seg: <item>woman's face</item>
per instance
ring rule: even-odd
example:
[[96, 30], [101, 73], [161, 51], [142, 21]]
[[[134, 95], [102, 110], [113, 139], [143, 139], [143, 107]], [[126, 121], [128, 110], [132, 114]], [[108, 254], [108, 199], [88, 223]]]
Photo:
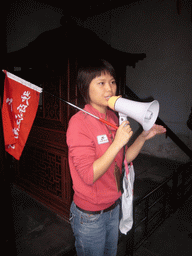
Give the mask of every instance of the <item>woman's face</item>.
[[101, 76], [94, 78], [91, 82], [89, 86], [89, 94], [90, 102], [89, 100], [90, 105], [91, 105], [101, 113], [106, 113], [106, 112], [108, 105], [108, 101], [111, 96], [115, 96], [117, 87], [115, 79], [110, 74], [106, 72], [107, 73], [102, 73]]

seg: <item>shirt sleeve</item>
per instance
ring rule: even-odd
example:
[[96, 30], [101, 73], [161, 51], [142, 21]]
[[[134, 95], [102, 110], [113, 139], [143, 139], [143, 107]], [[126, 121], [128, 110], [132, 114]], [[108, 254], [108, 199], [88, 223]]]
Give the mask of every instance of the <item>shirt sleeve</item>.
[[72, 163], [73, 167], [83, 181], [88, 185], [92, 185], [93, 183], [93, 175], [94, 177], [93, 168], [93, 164], [96, 159], [95, 154], [95, 146], [94, 142], [91, 138], [90, 134], [84, 122], [83, 121], [78, 119], [72, 118], [72, 120], [70, 120], [68, 129], [67, 134], [67, 139], [68, 149], [69, 158]]

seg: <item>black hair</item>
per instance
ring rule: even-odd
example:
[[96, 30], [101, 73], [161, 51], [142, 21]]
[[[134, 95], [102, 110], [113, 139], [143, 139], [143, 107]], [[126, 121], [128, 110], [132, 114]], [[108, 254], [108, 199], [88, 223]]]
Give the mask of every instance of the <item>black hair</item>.
[[116, 81], [116, 76], [115, 71], [113, 67], [110, 63], [105, 60], [101, 59], [92, 59], [81, 65], [78, 71], [77, 80], [77, 85], [81, 94], [83, 97], [86, 103], [89, 103], [89, 86], [92, 80], [97, 77], [101, 76], [102, 73], [109, 73]]

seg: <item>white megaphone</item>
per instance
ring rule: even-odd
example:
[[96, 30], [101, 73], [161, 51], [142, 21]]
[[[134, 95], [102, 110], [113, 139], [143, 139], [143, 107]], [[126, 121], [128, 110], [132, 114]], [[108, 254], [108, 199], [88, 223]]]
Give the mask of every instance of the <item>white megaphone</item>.
[[153, 101], [148, 103], [134, 101], [123, 98], [120, 96], [113, 96], [109, 99], [108, 104], [108, 106], [112, 109], [118, 112], [119, 112], [120, 118], [120, 124], [125, 120], [127, 119], [127, 116], [135, 120], [142, 125], [143, 129], [146, 131], [150, 130], [151, 128], [154, 124], [158, 116], [159, 110], [159, 102], [156, 100]]

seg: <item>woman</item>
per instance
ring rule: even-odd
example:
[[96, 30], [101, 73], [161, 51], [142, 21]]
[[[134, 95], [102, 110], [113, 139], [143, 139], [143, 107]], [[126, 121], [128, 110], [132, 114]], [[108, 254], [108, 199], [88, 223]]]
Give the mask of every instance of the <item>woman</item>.
[[[69, 150], [69, 163], [71, 175], [73, 183], [74, 195], [71, 207], [71, 217], [70, 219], [75, 238], [75, 243], [77, 255], [84, 255], [89, 256], [116, 255], [118, 239], [119, 219], [119, 198], [121, 197], [120, 184], [120, 178], [123, 159], [123, 147], [127, 144], [133, 133], [128, 121], [123, 122], [117, 130], [102, 123], [93, 117], [85, 113], [80, 111], [71, 118], [67, 132], [67, 142]], [[78, 73], [77, 82], [80, 91], [86, 102], [85, 110], [118, 126], [118, 119], [112, 111], [108, 109], [108, 101], [111, 96], [115, 96], [117, 87], [115, 77], [115, 72], [113, 68], [107, 61], [101, 60], [92, 60], [88, 65], [81, 68]], [[156, 125], [148, 132], [144, 131], [126, 151], [125, 156], [128, 163], [134, 160], [139, 153], [146, 140], [147, 140], [158, 134], [164, 133], [165, 129], [161, 126]]]

